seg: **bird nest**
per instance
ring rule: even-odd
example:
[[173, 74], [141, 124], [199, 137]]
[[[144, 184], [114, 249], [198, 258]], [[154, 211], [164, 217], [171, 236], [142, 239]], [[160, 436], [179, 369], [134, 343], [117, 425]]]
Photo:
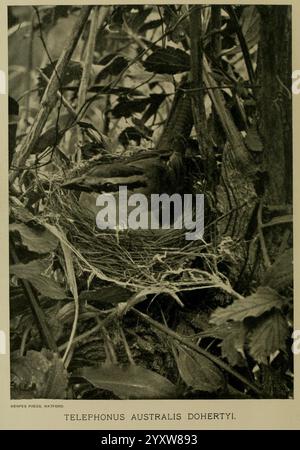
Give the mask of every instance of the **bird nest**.
[[74, 254], [79, 272], [84, 272], [103, 281], [125, 287], [133, 292], [154, 293], [168, 293], [177, 298], [178, 292], [214, 287], [221, 287], [227, 291], [228, 281], [217, 269], [218, 263], [224, 256], [224, 245], [219, 245], [217, 249], [201, 240], [189, 241], [185, 240], [185, 230], [172, 229], [164, 230], [98, 230], [94, 216], [80, 204], [78, 193], [68, 192], [55, 188], [49, 195], [47, 204], [44, 211], [44, 220], [57, 226], [63, 233], [66, 239], [66, 243]]

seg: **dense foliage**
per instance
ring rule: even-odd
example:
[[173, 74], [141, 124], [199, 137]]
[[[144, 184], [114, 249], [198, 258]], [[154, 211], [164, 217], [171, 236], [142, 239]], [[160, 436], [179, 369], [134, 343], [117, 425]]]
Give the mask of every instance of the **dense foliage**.
[[[10, 285], [12, 398], [289, 398], [293, 396], [292, 318], [292, 276], [291, 162], [290, 72], [290, 11], [289, 7], [153, 5], [79, 7], [65, 6], [9, 7], [9, 80], [10, 219], [11, 281]], [[167, 125], [176, 113], [175, 126], [183, 115], [180, 100], [189, 102], [192, 130], [184, 137], [184, 175], [193, 193], [205, 193], [205, 240], [186, 243], [178, 229], [154, 235], [138, 231], [105, 233], [97, 231], [91, 211], [96, 197], [80, 188], [71, 192], [61, 187], [65, 181], [86, 173], [96, 164], [116, 164], [140, 153], [154, 151], [161, 136], [169, 140]], [[274, 28], [283, 41], [269, 39], [268, 31]], [[172, 135], [171, 147], [179, 136]]]

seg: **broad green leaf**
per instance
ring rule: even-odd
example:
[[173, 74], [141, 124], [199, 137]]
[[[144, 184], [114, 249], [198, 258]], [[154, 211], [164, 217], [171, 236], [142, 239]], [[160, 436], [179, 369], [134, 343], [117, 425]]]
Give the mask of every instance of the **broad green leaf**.
[[260, 286], [255, 293], [241, 300], [236, 300], [230, 305], [225, 308], [218, 307], [213, 313], [210, 320], [211, 323], [218, 325], [222, 324], [230, 320], [235, 321], [242, 321], [248, 317], [257, 317], [270, 310], [273, 308], [281, 309], [284, 305], [284, 299], [274, 290], [268, 287]]
[[143, 63], [144, 67], [148, 71], [160, 74], [174, 74], [184, 72], [190, 70], [190, 58], [188, 54], [179, 48], [168, 47], [155, 50]]
[[55, 280], [42, 275], [40, 275], [36, 278], [30, 278], [28, 279], [35, 288], [36, 289], [44, 296], [48, 297], [52, 299], [59, 300], [63, 299], [67, 296], [65, 291]]
[[113, 392], [117, 396], [122, 399], [161, 399], [176, 398], [177, 392], [176, 387], [169, 380], [154, 372], [139, 366], [131, 365], [126, 367], [122, 367], [115, 365], [103, 365], [99, 367], [85, 367], [77, 371], [74, 375], [82, 377], [91, 383], [95, 387]]
[[[96, 76], [95, 83], [96, 84], [100, 83], [101, 81], [105, 79], [109, 76], [114, 76], [119, 75], [122, 71], [122, 70], [126, 68], [128, 64], [128, 62], [126, 58], [120, 55], [116, 55], [112, 54], [113, 55], [109, 55], [99, 63], [101, 64], [105, 64], [105, 65], [99, 72]], [[93, 68], [95, 69], [97, 66], [94, 65]]]
[[47, 230], [39, 230], [35, 228], [30, 227], [23, 223], [14, 223], [9, 225], [10, 231], [16, 231], [20, 234], [22, 242], [29, 250], [40, 254], [44, 254], [55, 250], [58, 244], [58, 239], [51, 233]]
[[66, 297], [66, 293], [64, 290], [54, 279], [44, 275], [41, 273], [46, 269], [45, 264], [46, 264], [45, 260], [35, 260], [25, 264], [20, 263], [10, 266], [10, 274], [16, 276], [21, 279], [24, 279], [30, 282], [35, 288], [39, 292], [43, 295], [50, 298], [60, 300], [58, 299], [63, 299]]
[[10, 266], [10, 274], [15, 275], [19, 278], [27, 279], [32, 278], [41, 274], [45, 271], [46, 271], [49, 266], [49, 262], [50, 262], [48, 258], [45, 258], [41, 259], [36, 259], [24, 264], [20, 263], [13, 265]]
[[207, 358], [191, 350], [177, 344], [174, 352], [177, 365], [181, 377], [184, 382], [195, 390], [198, 390], [208, 392], [213, 392], [223, 387], [225, 383], [223, 375], [216, 365]]
[[21, 205], [17, 206], [11, 205], [13, 215], [17, 220], [22, 222], [27, 223], [34, 220], [35, 218], [34, 216], [29, 210], [22, 206]]
[[242, 366], [245, 364], [244, 357], [244, 347], [246, 335], [246, 328], [242, 322], [226, 322], [222, 324], [215, 327], [207, 328], [205, 331], [198, 334], [199, 337], [213, 337], [222, 340], [221, 344], [220, 344], [222, 352], [222, 357], [226, 358], [231, 366], [237, 365]]
[[286, 351], [286, 340], [289, 334], [288, 325], [286, 320], [279, 310], [275, 310], [259, 318], [251, 333], [249, 345], [251, 356], [259, 363], [267, 364], [269, 356], [278, 350]]
[[246, 336], [246, 329], [243, 323], [239, 322], [230, 324], [233, 326], [230, 332], [226, 335], [221, 344], [222, 357], [226, 358], [231, 366], [244, 366], [245, 364], [244, 348]]
[[288, 249], [281, 254], [275, 261], [265, 274], [262, 283], [264, 285], [269, 286], [274, 289], [277, 290], [283, 289], [291, 285], [293, 281], [293, 249]]

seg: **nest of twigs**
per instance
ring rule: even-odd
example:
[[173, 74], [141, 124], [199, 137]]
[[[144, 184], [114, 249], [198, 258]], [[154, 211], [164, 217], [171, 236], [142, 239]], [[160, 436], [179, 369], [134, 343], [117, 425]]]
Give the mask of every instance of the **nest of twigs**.
[[218, 264], [224, 257], [224, 245], [219, 245], [216, 249], [202, 240], [188, 241], [184, 238], [186, 230], [171, 229], [165, 230], [99, 230], [96, 225], [96, 220], [88, 209], [82, 207], [79, 201], [80, 194], [60, 189], [56, 186], [49, 194], [47, 203], [44, 213], [44, 220], [58, 227], [66, 238], [66, 243], [72, 251], [77, 262], [78, 270], [106, 282], [113, 283], [128, 288], [134, 292], [157, 293], [168, 293], [175, 297], [179, 292], [205, 288], [216, 287], [228, 290], [230, 286], [227, 279], [218, 271]]

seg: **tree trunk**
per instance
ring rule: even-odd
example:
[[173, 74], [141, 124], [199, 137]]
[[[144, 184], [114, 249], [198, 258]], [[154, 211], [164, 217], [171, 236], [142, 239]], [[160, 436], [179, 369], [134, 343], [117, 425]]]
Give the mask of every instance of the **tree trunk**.
[[258, 84], [261, 86], [258, 97], [259, 130], [264, 144], [263, 161], [263, 166], [268, 175], [268, 179], [265, 188], [265, 204], [281, 205], [287, 203], [291, 203], [292, 197], [292, 126], [291, 73], [291, 6], [261, 6], [258, 7], [261, 17], [261, 35], [258, 58]]

